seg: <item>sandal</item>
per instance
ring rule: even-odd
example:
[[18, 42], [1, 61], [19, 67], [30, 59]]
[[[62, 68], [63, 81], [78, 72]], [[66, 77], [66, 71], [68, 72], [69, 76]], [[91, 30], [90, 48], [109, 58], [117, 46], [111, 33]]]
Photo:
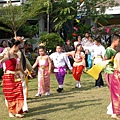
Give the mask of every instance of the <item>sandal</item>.
[[113, 119], [120, 120], [120, 118], [115, 115], [112, 115], [111, 118]]
[[19, 114], [14, 115], [18, 118], [23, 118], [25, 116], [21, 114]]
[[10, 111], [9, 113], [9, 117], [14, 117], [14, 116]]

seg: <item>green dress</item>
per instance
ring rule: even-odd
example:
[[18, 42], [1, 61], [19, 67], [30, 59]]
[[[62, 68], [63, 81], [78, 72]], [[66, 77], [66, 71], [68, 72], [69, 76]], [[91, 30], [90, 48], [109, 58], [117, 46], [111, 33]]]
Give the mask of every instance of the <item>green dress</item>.
[[[104, 57], [108, 57], [106, 58], [110, 59], [115, 56], [116, 52], [116, 50], [110, 47], [109, 46], [106, 50]], [[104, 72], [108, 74], [112, 74], [114, 71], [114, 67], [113, 69], [114, 64], [113, 60], [112, 62], [109, 62], [104, 70]]]

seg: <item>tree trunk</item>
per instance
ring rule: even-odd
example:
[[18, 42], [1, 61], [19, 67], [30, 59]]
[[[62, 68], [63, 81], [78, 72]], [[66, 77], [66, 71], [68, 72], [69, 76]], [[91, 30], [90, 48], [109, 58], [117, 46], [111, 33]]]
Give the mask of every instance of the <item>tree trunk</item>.
[[17, 35], [17, 31], [14, 31], [14, 36], [16, 39]]

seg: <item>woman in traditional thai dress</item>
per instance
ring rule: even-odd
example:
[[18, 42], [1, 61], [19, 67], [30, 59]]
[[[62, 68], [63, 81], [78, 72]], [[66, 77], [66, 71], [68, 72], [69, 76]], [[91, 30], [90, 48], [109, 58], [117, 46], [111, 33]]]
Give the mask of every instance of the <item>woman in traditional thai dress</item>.
[[[105, 55], [104, 56], [104, 60], [108, 60], [114, 58], [116, 54], [117, 50], [116, 52], [116, 46], [118, 50], [119, 46], [120, 48], [119, 44], [120, 40], [120, 36], [117, 34], [113, 34], [111, 37], [111, 45], [107, 48], [106, 49]], [[111, 80], [113, 75], [114, 69], [114, 61], [110, 61], [107, 65], [104, 70], [104, 76], [109, 89], [110, 91], [111, 85]], [[112, 105], [111, 101], [107, 108], [107, 114], [111, 115], [112, 113], [113, 115]]]
[[19, 49], [20, 45], [20, 41], [14, 40], [16, 39], [10, 39], [12, 40], [8, 40], [9, 46], [10, 44], [10, 49], [8, 53], [5, 54], [3, 59], [0, 60], [0, 63], [5, 63], [6, 69], [2, 78], [3, 78], [3, 92], [7, 101], [9, 114], [9, 117], [14, 117], [14, 113], [16, 117], [22, 117], [25, 115], [22, 115], [23, 111], [22, 108], [24, 104], [24, 100], [23, 93], [22, 82], [21, 82], [23, 75], [22, 77], [21, 72], [24, 72], [21, 66], [20, 61], [18, 58], [17, 54], [16, 54]]
[[81, 75], [85, 66], [85, 54], [81, 51], [83, 51], [82, 45], [80, 44], [79, 43], [76, 47], [76, 50], [75, 51], [67, 52], [66, 55], [70, 56], [71, 55], [74, 59], [73, 68], [72, 73], [73, 71], [73, 76], [76, 81], [76, 86], [74, 87], [79, 88], [81, 87], [80, 80]]
[[41, 94], [50, 95], [50, 79], [51, 65], [51, 61], [48, 55], [47, 56], [45, 50], [44, 46], [40, 46], [39, 48], [39, 52], [40, 56], [37, 57], [36, 61], [32, 67], [34, 69], [37, 65], [38, 67], [38, 92], [35, 96], [37, 97], [43, 95]]
[[114, 59], [114, 67], [115, 69], [111, 80], [111, 84], [110, 88], [111, 94], [112, 105], [113, 113], [111, 117], [116, 119], [119, 120], [120, 120], [117, 115], [120, 115], [120, 44], [119, 47], [117, 48], [119, 48], [117, 53]]

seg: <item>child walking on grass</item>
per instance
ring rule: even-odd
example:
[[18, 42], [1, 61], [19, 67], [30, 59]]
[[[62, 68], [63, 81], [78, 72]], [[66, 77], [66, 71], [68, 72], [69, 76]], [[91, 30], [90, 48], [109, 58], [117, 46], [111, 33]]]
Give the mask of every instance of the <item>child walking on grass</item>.
[[51, 65], [51, 61], [48, 55], [46, 55], [46, 51], [44, 47], [45, 46], [40, 46], [39, 49], [39, 55], [41, 55], [37, 57], [36, 61], [32, 67], [34, 69], [37, 65], [38, 67], [38, 92], [35, 96], [37, 97], [43, 95], [41, 94], [50, 95], [50, 79]]

